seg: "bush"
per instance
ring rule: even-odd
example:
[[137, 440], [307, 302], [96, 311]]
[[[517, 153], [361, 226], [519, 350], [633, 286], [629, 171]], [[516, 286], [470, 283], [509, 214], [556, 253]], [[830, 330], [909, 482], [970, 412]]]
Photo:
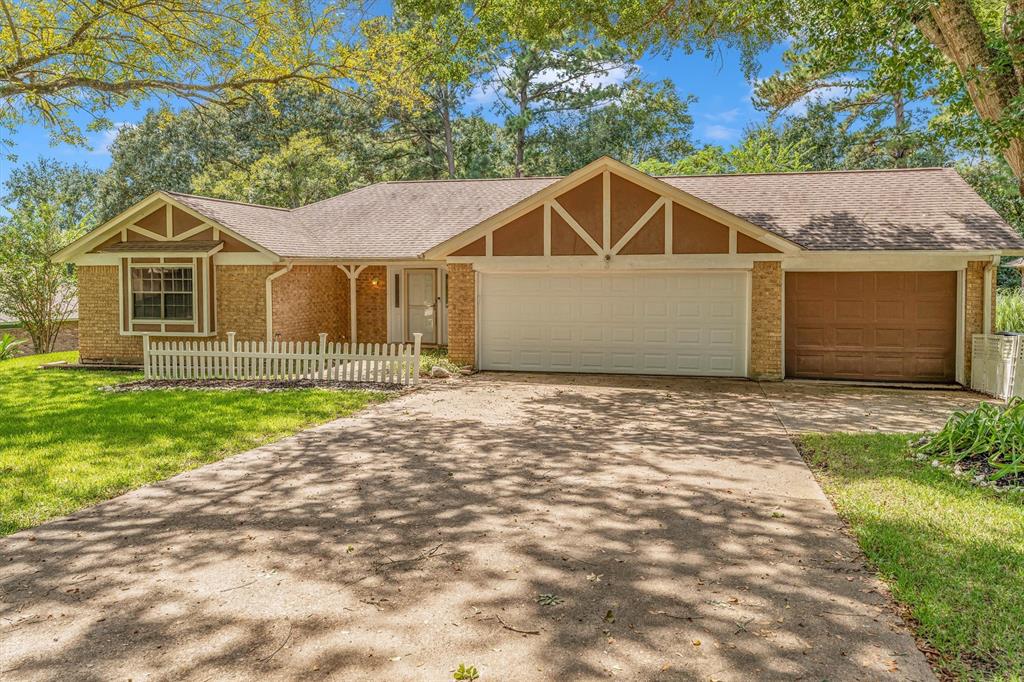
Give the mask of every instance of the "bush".
[[935, 459], [944, 464], [972, 471], [998, 484], [1024, 484], [1024, 399], [1015, 396], [1005, 407], [985, 402], [971, 412], [956, 411], [939, 432], [918, 442], [914, 447], [918, 454]]
[[1024, 292], [1019, 288], [1001, 289], [997, 292], [996, 311], [996, 329], [1000, 331], [1019, 332], [1024, 334]]
[[0, 338], [0, 360], [6, 360], [14, 357], [15, 349], [27, 342], [23, 340], [17, 340], [10, 334], [5, 333]]
[[458, 374], [461, 368], [457, 365], [448, 359], [446, 349], [430, 349], [421, 351], [420, 360], [420, 373], [427, 376], [435, 366], [439, 366], [454, 374]]

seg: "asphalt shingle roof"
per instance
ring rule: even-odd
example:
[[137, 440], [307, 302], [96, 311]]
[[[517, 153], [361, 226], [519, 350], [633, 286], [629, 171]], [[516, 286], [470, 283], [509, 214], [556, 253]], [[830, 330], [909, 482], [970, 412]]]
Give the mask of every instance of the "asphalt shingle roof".
[[[952, 168], [893, 170], [664, 177], [659, 179], [810, 250], [918, 250], [1023, 249], [1024, 241]], [[389, 182], [375, 184], [290, 211], [174, 193], [174, 198], [277, 254], [286, 257], [373, 258], [413, 258], [556, 182], [559, 178], [502, 179]]]
[[102, 253], [123, 253], [146, 252], [158, 253], [165, 252], [188, 252], [205, 253], [220, 245], [221, 241], [207, 241], [191, 240], [189, 241], [165, 241], [161, 242], [151, 241], [121, 242], [110, 245], [102, 249]]

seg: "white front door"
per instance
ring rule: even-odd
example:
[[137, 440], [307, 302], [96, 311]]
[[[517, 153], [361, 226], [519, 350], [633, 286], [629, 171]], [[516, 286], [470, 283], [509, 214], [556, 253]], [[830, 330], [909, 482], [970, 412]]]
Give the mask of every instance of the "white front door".
[[669, 272], [659, 273], [552, 273], [482, 274], [479, 307], [480, 361], [481, 369], [506, 370], [724, 376], [745, 376], [746, 372], [747, 320], [748, 301], [746, 272]]
[[406, 281], [407, 321], [406, 325], [408, 340], [412, 340], [414, 333], [422, 333], [422, 344], [437, 344], [438, 314], [438, 305], [436, 269], [405, 269]]

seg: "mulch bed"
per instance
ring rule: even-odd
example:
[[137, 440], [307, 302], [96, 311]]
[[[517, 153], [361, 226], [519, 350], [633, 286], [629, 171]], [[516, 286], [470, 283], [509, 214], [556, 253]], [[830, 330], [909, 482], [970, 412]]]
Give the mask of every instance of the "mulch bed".
[[216, 391], [253, 390], [265, 392], [300, 389], [355, 390], [367, 390], [393, 392], [406, 390], [410, 387], [393, 383], [334, 381], [312, 380], [307, 379], [286, 381], [282, 380], [267, 381], [255, 380], [215, 380], [142, 380], [123, 383], [104, 387], [99, 390], [114, 392], [134, 392], [154, 390], [195, 390]]

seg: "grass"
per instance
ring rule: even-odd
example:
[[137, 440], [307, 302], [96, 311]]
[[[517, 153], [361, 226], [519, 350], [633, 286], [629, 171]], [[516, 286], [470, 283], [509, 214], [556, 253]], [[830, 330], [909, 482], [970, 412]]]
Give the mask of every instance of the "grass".
[[895, 597], [909, 609], [917, 632], [937, 653], [941, 671], [958, 678], [1024, 680], [1024, 495], [980, 488], [924, 463], [907, 460], [909, 435], [865, 434], [803, 435], [798, 444], [840, 514], [849, 524], [865, 553], [890, 586]]
[[1024, 292], [1018, 287], [1000, 289], [997, 291], [996, 310], [996, 329], [1000, 331], [1019, 332], [1024, 333]]
[[364, 391], [295, 390], [263, 393], [252, 391], [158, 391], [111, 393], [96, 389], [141, 377], [137, 374], [75, 370], [37, 370], [41, 362], [76, 359], [76, 353], [58, 353], [0, 361], [0, 535], [9, 534], [127, 491], [274, 440], [309, 426], [351, 413], [384, 398], [386, 394]]

